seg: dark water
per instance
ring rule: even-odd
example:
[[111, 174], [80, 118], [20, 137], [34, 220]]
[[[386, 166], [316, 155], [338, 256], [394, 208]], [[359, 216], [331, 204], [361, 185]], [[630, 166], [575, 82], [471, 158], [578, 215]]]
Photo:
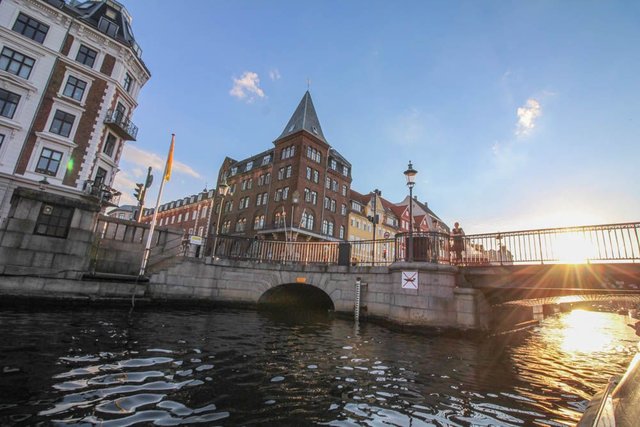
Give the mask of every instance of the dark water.
[[138, 310], [129, 317], [126, 310], [107, 309], [13, 310], [0, 308], [0, 424], [5, 425], [197, 425], [396, 425], [400, 426], [447, 425], [574, 425], [591, 395], [604, 386], [611, 375], [622, 373], [635, 353], [638, 338], [625, 325], [627, 318], [616, 314], [581, 312], [562, 314], [544, 321], [540, 327], [520, 333], [478, 340], [444, 337], [428, 337], [394, 332], [372, 324], [362, 324], [356, 329], [350, 320], [291, 316], [230, 309], [210, 311]]

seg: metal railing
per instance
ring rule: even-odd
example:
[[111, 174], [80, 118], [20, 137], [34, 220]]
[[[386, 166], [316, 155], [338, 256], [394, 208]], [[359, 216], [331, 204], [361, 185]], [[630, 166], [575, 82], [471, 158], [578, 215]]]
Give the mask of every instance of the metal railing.
[[462, 254], [462, 265], [502, 265], [525, 264], [565, 264], [599, 262], [640, 262], [640, 223], [613, 224], [544, 229], [470, 235], [464, 237], [464, 250]]
[[121, 193], [118, 191], [108, 186], [101, 183], [96, 183], [92, 180], [87, 180], [84, 185], [84, 189], [85, 193], [98, 199], [99, 199], [102, 204], [110, 206], [118, 206], [119, 204]]
[[115, 126], [119, 131], [119, 136], [126, 139], [135, 141], [137, 137], [138, 127], [128, 118], [120, 111], [111, 109], [107, 111], [107, 114], [104, 121], [107, 124], [111, 124]]
[[[297, 242], [275, 241], [220, 235], [217, 240], [216, 257], [277, 263], [360, 265], [368, 266], [387, 265], [399, 261], [407, 261], [409, 243], [413, 241], [413, 261], [422, 262], [476, 266], [527, 264], [558, 264], [616, 262], [640, 262], [640, 223], [614, 224], [479, 234], [464, 236], [460, 245], [455, 244], [454, 239], [446, 233], [430, 232], [414, 232], [411, 239], [407, 233], [400, 233], [390, 239], [336, 242]], [[212, 256], [212, 248], [208, 246], [203, 252], [204, 256]]]

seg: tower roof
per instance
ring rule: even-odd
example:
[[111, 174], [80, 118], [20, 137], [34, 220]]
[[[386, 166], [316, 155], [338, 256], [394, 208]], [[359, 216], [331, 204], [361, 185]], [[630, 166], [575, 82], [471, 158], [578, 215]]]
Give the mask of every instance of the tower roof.
[[276, 140], [276, 141], [296, 132], [303, 130], [308, 132], [317, 138], [327, 143], [322, 131], [319, 120], [316, 113], [309, 91], [307, 90], [295, 111], [281, 134]]

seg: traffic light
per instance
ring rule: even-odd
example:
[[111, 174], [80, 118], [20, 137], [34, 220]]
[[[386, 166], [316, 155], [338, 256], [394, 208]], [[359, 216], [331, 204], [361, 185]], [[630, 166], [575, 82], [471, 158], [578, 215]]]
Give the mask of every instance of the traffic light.
[[133, 194], [136, 199], [136, 200], [141, 201], [143, 198], [143, 190], [144, 184], [142, 183], [136, 183], [136, 187]]

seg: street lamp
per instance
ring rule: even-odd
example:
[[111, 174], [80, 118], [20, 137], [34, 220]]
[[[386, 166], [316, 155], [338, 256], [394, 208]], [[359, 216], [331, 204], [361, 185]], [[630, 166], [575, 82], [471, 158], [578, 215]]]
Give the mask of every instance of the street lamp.
[[223, 182], [218, 185], [218, 194], [220, 197], [220, 201], [219, 208], [218, 217], [216, 225], [216, 233], [212, 253], [212, 260], [215, 260], [216, 256], [216, 251], [217, 247], [218, 237], [221, 228], [220, 226], [221, 218], [223, 207], [223, 203], [225, 196], [229, 193], [230, 187], [227, 183], [226, 176], [223, 180]]
[[413, 169], [411, 160], [408, 165], [408, 169], [403, 173], [406, 177], [407, 182], [407, 186], [409, 187], [410, 196], [409, 205], [409, 221], [410, 219], [409, 228], [409, 242], [408, 257], [408, 261], [413, 261], [413, 216], [412, 211], [413, 199], [412, 190], [415, 183], [415, 178], [417, 171]]
[[295, 190], [292, 195], [292, 204], [291, 225], [290, 229], [291, 233], [291, 241], [293, 241], [293, 235], [294, 219], [295, 207], [299, 204], [300, 198], [300, 193], [296, 190]]

